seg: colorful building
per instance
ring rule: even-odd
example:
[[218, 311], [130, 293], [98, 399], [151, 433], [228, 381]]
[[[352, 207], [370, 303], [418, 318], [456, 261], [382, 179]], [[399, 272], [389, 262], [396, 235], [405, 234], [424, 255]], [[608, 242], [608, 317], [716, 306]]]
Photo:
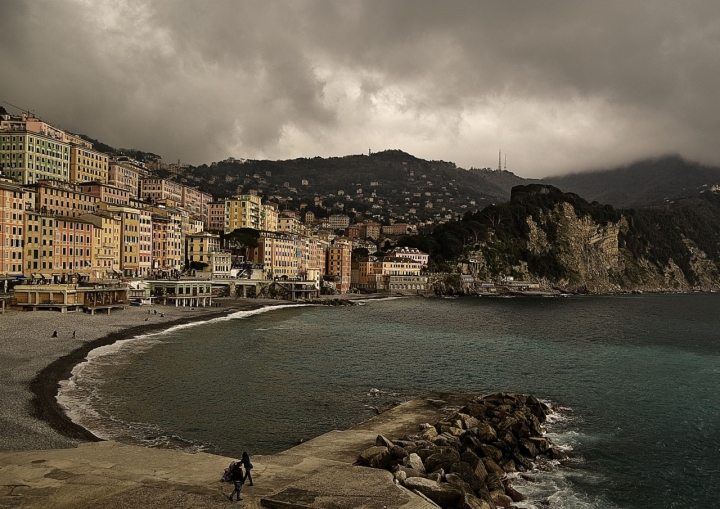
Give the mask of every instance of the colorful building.
[[8, 181], [0, 181], [0, 275], [17, 277], [23, 275], [24, 244], [25, 214], [25, 193], [22, 187]]
[[351, 281], [351, 257], [352, 251], [351, 244], [344, 240], [337, 239], [332, 241], [327, 250], [327, 264], [326, 277], [334, 276], [335, 288], [341, 293], [349, 292]]
[[70, 145], [64, 141], [65, 132], [33, 117], [29, 117], [25, 114], [16, 116], [3, 114], [0, 117], [0, 168], [4, 174], [16, 182], [25, 185], [32, 184], [42, 179], [54, 179], [64, 181], [69, 181]]
[[108, 179], [109, 159], [107, 155], [94, 150], [91, 143], [75, 135], [66, 132], [63, 140], [70, 144], [70, 182], [75, 183], [94, 182], [106, 183]]
[[51, 215], [62, 215], [72, 217], [78, 217], [82, 215], [94, 212], [99, 199], [95, 196], [83, 192], [82, 187], [70, 183], [57, 180], [45, 180], [43, 179], [36, 182], [32, 187], [35, 192], [35, 209]]

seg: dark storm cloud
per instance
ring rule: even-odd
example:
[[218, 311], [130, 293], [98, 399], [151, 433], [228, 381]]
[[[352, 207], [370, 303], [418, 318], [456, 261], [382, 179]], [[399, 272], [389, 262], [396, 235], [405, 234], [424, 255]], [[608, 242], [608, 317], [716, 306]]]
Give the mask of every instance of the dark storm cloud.
[[138, 2], [132, 1], [0, 2], [0, 99], [29, 108], [47, 120], [114, 144], [158, 152], [166, 158], [201, 163], [232, 156], [276, 158], [354, 153], [368, 149], [400, 148], [426, 158], [453, 160], [464, 166], [494, 166], [500, 146], [509, 156], [508, 167], [521, 175], [536, 176], [625, 162], [638, 157], [674, 152], [710, 163], [720, 163], [717, 140], [720, 130], [720, 69], [716, 61], [720, 46], [720, 10], [713, 1], [497, 2], [362, 1], [210, 2], [172, 1]]

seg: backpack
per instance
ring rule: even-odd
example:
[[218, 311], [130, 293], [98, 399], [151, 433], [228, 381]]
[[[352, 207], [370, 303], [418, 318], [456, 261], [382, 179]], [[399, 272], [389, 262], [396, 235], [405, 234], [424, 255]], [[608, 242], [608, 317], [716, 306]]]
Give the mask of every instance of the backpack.
[[231, 482], [232, 470], [236, 463], [234, 460], [224, 471], [224, 473], [221, 479], [221, 482]]

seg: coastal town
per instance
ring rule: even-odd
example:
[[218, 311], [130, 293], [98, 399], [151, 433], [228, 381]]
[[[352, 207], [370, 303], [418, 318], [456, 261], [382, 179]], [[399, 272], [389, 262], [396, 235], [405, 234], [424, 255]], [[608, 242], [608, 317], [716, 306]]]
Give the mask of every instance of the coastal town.
[[[220, 198], [167, 178], [158, 178], [156, 171], [170, 167], [160, 160], [150, 164], [125, 156], [113, 157], [94, 149], [92, 143], [27, 114], [11, 115], [2, 109], [0, 117], [0, 281], [4, 307], [11, 305], [20, 309], [107, 310], [130, 303], [143, 304], [158, 301], [183, 306], [208, 306], [213, 295], [294, 298], [351, 292], [421, 294], [427, 290], [427, 254], [411, 248], [396, 248], [378, 252], [379, 240], [415, 232], [411, 225], [396, 223], [386, 227], [370, 221], [351, 225], [349, 215], [334, 214], [316, 221], [313, 213], [279, 209], [279, 203], [262, 199], [258, 191]], [[244, 232], [241, 240], [232, 232]]]

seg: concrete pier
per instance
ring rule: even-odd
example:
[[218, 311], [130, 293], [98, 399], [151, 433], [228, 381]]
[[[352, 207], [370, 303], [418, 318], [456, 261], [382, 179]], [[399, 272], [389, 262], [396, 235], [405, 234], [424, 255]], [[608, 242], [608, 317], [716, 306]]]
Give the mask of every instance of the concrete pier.
[[[204, 453], [190, 454], [176, 451], [129, 446], [110, 441], [81, 444], [78, 448], [12, 452], [0, 452], [0, 507], [27, 508], [130, 508], [227, 507], [231, 484], [219, 482], [223, 471], [233, 459]], [[254, 486], [243, 487], [243, 501], [233, 503], [252, 508], [342, 508], [347, 507], [429, 509], [435, 506], [419, 496], [394, 483], [390, 472], [352, 465], [362, 450], [373, 445], [378, 434], [394, 437], [417, 432], [419, 423], [439, 421], [445, 413], [456, 409], [469, 399], [468, 395], [432, 393], [426, 397], [412, 400], [345, 431], [332, 431], [279, 454], [252, 457]]]

